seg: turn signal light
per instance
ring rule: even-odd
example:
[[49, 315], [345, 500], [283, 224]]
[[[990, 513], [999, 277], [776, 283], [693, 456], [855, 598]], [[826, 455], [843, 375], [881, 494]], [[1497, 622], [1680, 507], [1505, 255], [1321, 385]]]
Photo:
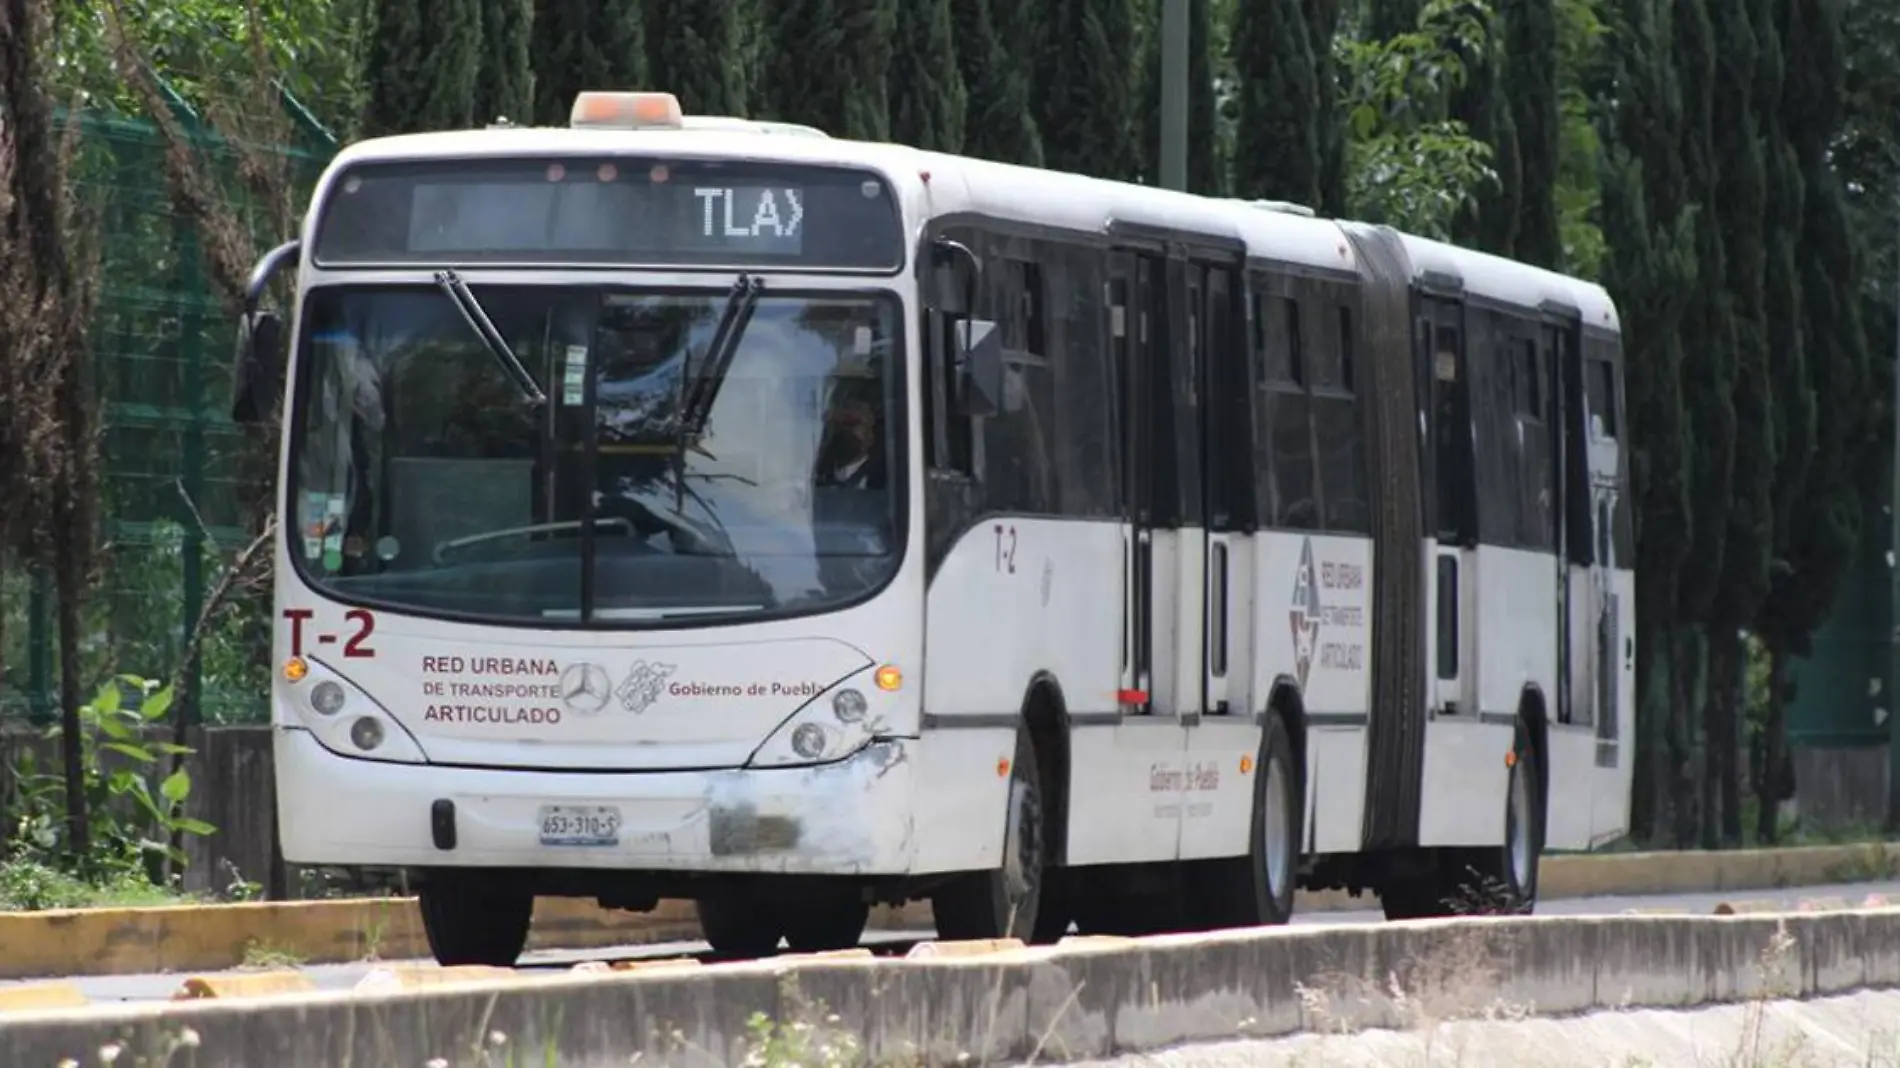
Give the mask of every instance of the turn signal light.
[[292, 656], [284, 664], [282, 669], [284, 678], [288, 681], [294, 683], [302, 681], [308, 675], [308, 665], [300, 656]]

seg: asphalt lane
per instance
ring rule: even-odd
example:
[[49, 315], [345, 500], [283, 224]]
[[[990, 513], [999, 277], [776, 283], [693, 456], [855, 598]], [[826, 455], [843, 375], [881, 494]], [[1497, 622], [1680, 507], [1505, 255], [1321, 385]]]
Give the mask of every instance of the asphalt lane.
[[[1616, 915], [1631, 909], [1676, 909], [1708, 915], [1723, 901], [1772, 902], [1791, 911], [1805, 901], [1840, 899], [1855, 907], [1869, 895], [1881, 895], [1900, 905], [1900, 880], [1771, 890], [1632, 896], [1614, 896], [1547, 900], [1540, 903], [1537, 915]], [[582, 961], [652, 959], [707, 953], [710, 949], [704, 942], [674, 942], [599, 949], [537, 952], [522, 957], [523, 970], [564, 969]], [[76, 977], [72, 980], [95, 1002], [169, 1000], [188, 973], [156, 973], [152, 974]], [[312, 965], [299, 968], [321, 989], [350, 989], [379, 967], [394, 963], [427, 963], [407, 961]], [[1347, 912], [1319, 912], [1294, 916], [1295, 926], [1334, 926], [1384, 922], [1377, 908]], [[898, 943], [931, 938], [932, 931], [874, 932], [865, 944]]]

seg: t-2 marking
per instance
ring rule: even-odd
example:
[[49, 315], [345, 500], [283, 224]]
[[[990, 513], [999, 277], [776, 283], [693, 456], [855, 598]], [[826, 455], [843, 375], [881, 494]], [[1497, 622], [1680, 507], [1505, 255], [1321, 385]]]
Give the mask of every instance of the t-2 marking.
[[1017, 545], [1017, 531], [1013, 525], [995, 524], [994, 529], [996, 540], [995, 567], [999, 573], [1015, 573], [1016, 569], [1015, 561]]

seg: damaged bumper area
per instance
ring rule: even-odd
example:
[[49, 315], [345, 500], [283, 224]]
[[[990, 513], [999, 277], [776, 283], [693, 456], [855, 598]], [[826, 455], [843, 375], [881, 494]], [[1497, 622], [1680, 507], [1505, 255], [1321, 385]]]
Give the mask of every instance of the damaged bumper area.
[[908, 739], [877, 740], [844, 761], [812, 767], [622, 773], [580, 773], [386, 764], [342, 758], [326, 750], [305, 730], [280, 728], [276, 737], [277, 788], [284, 858], [299, 865], [482, 866], [706, 872], [863, 875], [907, 873], [911, 863], [914, 792]]

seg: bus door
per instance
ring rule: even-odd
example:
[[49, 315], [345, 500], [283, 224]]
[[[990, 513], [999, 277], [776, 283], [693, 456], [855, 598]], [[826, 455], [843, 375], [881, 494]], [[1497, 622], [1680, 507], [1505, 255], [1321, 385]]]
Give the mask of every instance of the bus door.
[[1414, 335], [1424, 387], [1420, 401], [1427, 405], [1428, 446], [1426, 453], [1435, 495], [1431, 499], [1437, 547], [1428, 598], [1435, 623], [1429, 633], [1435, 667], [1434, 705], [1439, 715], [1476, 715], [1469, 567], [1465, 566], [1466, 550], [1476, 545], [1475, 475], [1461, 300], [1427, 295], [1422, 298]]
[[[1176, 344], [1186, 320], [1181, 302], [1168, 299], [1181, 291], [1183, 263], [1149, 251], [1117, 250], [1111, 254], [1108, 288], [1111, 339], [1117, 372], [1121, 490], [1124, 508], [1122, 665], [1118, 698], [1122, 716], [1116, 732], [1114, 764], [1118, 778], [1132, 778], [1126, 820], [1102, 819], [1116, 840], [1109, 852], [1149, 860], [1173, 857], [1179, 846], [1184, 724], [1199, 718], [1202, 702], [1198, 655], [1182, 664], [1181, 647], [1198, 641], [1200, 530], [1183, 530], [1177, 469], [1177, 365], [1184, 350]], [[1182, 633], [1181, 622], [1192, 612], [1197, 618], [1191, 634]]]
[[1181, 648], [1182, 665], [1199, 664], [1189, 698], [1198, 698], [1200, 715], [1187, 717], [1180, 856], [1185, 860], [1218, 856], [1249, 835], [1252, 812], [1251, 781], [1236, 775], [1240, 759], [1258, 750], [1259, 728], [1251, 686], [1253, 677], [1251, 597], [1254, 548], [1252, 394], [1247, 350], [1242, 256], [1203, 255], [1186, 263], [1183, 295], [1189, 319], [1183, 347], [1193, 392], [1175, 407], [1184, 422], [1184, 452], [1174, 468], [1198, 491], [1185, 509], [1184, 529], [1199, 526], [1199, 561], [1185, 560], [1183, 590], [1199, 589], [1198, 605], [1183, 605], [1182, 620], [1194, 610], [1200, 641]]
[[1583, 442], [1587, 490], [1577, 493], [1577, 506], [1570, 510], [1589, 539], [1578, 549], [1587, 549], [1586, 576], [1578, 583], [1588, 598], [1579, 640], [1587, 644], [1591, 661], [1582, 675], [1590, 696], [1594, 726], [1595, 774], [1592, 830], [1596, 833], [1625, 826], [1632, 769], [1629, 748], [1621, 744], [1634, 712], [1634, 633], [1629, 572], [1633, 565], [1633, 533], [1627, 481], [1627, 457], [1620, 444], [1627, 440], [1618, 345], [1602, 336], [1586, 336], [1581, 342], [1582, 412], [1577, 435]]
[[1557, 387], [1551, 433], [1555, 496], [1551, 512], [1555, 526], [1557, 610], [1557, 701], [1553, 714], [1560, 725], [1589, 725], [1595, 720], [1595, 701], [1590, 684], [1597, 652], [1590, 637], [1593, 593], [1589, 587], [1590, 567], [1588, 440], [1586, 432], [1582, 364], [1574, 322], [1557, 322], [1549, 311], [1537, 342], [1544, 365], [1553, 369]]

